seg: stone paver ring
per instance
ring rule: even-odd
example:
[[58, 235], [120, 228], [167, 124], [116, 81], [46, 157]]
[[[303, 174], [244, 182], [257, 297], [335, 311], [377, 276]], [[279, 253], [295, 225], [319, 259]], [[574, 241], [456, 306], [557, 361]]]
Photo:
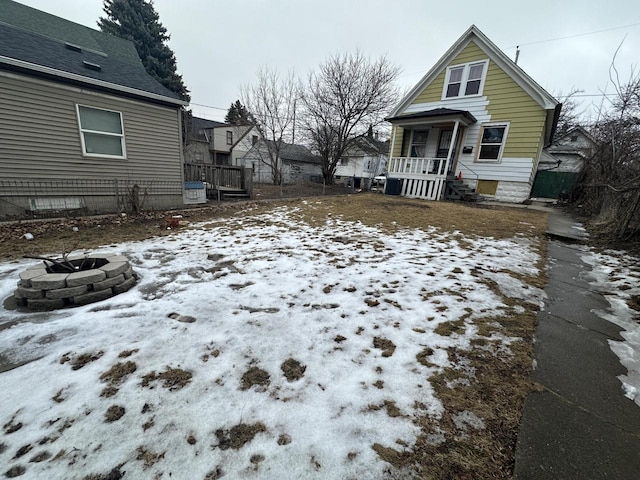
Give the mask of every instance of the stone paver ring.
[[[137, 280], [137, 275], [133, 270], [127, 258], [121, 255], [105, 255], [93, 254], [84, 256], [68, 256], [64, 268], [57, 263], [45, 260], [42, 264], [35, 265], [22, 272], [14, 296], [19, 306], [38, 311], [51, 310], [71, 306], [79, 306], [103, 300], [124, 292], [134, 286]], [[73, 266], [75, 271], [69, 273], [69, 265]]]

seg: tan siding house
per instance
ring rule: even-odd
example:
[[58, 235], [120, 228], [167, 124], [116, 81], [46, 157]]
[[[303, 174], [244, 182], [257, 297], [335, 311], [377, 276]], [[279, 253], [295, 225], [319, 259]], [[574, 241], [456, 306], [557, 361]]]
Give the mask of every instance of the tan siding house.
[[522, 202], [528, 198], [543, 146], [550, 143], [561, 105], [501, 51], [473, 25], [447, 52], [391, 113], [389, 120], [393, 126], [388, 170], [389, 184], [396, 184], [396, 192], [406, 196], [436, 200], [452, 195], [456, 199], [456, 178], [486, 197], [506, 202]]
[[43, 213], [49, 210], [81, 209], [89, 213], [95, 212], [125, 210], [131, 207], [164, 208], [181, 205], [183, 188], [181, 126], [181, 107], [187, 104], [147, 75], [131, 43], [16, 3], [0, 0], [0, 217], [22, 216], [26, 213]]

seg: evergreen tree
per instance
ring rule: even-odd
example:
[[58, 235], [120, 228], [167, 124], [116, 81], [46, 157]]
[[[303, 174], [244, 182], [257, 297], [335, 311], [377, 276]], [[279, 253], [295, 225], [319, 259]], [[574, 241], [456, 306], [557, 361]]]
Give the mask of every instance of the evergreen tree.
[[159, 16], [155, 10], [152, 1], [138, 0], [104, 0], [103, 10], [108, 16], [99, 18], [98, 25], [102, 32], [114, 35], [129, 40], [133, 42], [147, 72], [169, 90], [178, 94], [186, 101], [190, 100], [189, 92], [184, 83], [181, 75], [177, 74], [177, 68], [175, 54], [166, 44], [170, 37], [166, 29], [159, 20]]
[[242, 103], [237, 99], [229, 108], [224, 120], [226, 124], [237, 125], [255, 125], [255, 120], [251, 114]]

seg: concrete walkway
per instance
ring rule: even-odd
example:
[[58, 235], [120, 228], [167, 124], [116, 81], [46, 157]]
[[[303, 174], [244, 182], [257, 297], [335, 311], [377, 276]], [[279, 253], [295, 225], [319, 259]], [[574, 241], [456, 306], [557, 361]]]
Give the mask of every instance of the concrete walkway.
[[[518, 480], [586, 480], [597, 479], [634, 480], [640, 478], [640, 407], [623, 395], [622, 386], [617, 376], [627, 372], [608, 345], [608, 340], [621, 340], [619, 327], [592, 314], [592, 309], [608, 309], [608, 304], [602, 296], [592, 291], [581, 275], [591, 268], [580, 260], [581, 251], [574, 245], [551, 239], [548, 245], [548, 270], [549, 282], [545, 291], [548, 297], [545, 303], [545, 309], [538, 314], [535, 351], [536, 366], [531, 378], [542, 386], [543, 391], [531, 393], [526, 400], [518, 440], [514, 478]], [[549, 221], [551, 235], [570, 238], [565, 230], [573, 224], [564, 215], [552, 213]]]

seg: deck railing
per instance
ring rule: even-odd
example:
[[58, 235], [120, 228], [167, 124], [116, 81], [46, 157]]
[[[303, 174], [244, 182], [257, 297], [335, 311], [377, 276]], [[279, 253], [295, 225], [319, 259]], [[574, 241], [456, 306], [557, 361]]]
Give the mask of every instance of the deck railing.
[[433, 178], [439, 176], [446, 176], [445, 170], [446, 166], [446, 158], [429, 158], [407, 157], [392, 157], [389, 162], [388, 167], [388, 173], [397, 178]]

